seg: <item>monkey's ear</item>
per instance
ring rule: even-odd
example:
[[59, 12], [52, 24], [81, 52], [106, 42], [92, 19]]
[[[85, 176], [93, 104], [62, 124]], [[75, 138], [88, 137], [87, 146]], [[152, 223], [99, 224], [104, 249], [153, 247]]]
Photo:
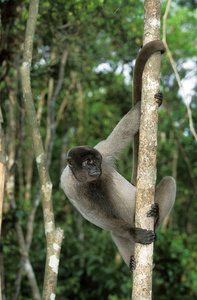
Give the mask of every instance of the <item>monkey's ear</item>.
[[71, 159], [72, 158], [67, 158], [67, 162], [70, 168], [74, 167], [73, 166], [73, 163]]

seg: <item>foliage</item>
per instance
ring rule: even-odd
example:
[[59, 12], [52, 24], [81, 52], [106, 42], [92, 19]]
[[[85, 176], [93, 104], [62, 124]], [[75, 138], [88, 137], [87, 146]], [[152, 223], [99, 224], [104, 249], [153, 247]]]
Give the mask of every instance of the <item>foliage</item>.
[[[196, 243], [194, 239], [195, 235], [191, 238], [188, 239], [188, 237], [185, 233], [181, 235], [177, 230], [173, 232], [168, 230], [164, 233], [158, 233], [158, 246], [156, 243], [155, 260], [156, 263], [153, 280], [153, 289], [156, 295], [160, 294], [160, 300], [167, 299], [182, 298], [183, 294], [185, 299], [196, 299], [197, 294], [196, 285], [197, 268], [196, 267], [197, 258], [196, 251]], [[154, 298], [157, 299], [157, 296]]]

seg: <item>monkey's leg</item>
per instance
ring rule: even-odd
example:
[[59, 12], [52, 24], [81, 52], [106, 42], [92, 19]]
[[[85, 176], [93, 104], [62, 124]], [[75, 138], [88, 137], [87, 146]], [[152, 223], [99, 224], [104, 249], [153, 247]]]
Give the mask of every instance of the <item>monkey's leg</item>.
[[[134, 244], [132, 243], [127, 239], [115, 234], [111, 232], [111, 234], [112, 238], [118, 249], [124, 261], [131, 270], [132, 268], [132, 266], [134, 263], [133, 257], [134, 253]], [[135, 267], [134, 265], [133, 269]]]
[[164, 177], [158, 185], [156, 189], [155, 202], [158, 203], [159, 207], [159, 217], [156, 224], [156, 230], [160, 226], [163, 221], [165, 217], [171, 209], [173, 207], [175, 199], [176, 193], [176, 183], [173, 177], [167, 176], [168, 177]]

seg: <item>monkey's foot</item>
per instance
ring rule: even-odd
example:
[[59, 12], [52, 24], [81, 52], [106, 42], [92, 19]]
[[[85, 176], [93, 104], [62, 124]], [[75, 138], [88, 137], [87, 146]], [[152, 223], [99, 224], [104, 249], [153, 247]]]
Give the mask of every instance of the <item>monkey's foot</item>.
[[163, 94], [160, 90], [159, 92], [155, 94], [154, 98], [157, 99], [156, 102], [156, 104], [157, 102], [160, 107], [163, 101]]
[[156, 240], [156, 235], [154, 231], [150, 230], [143, 229], [139, 228], [135, 228], [134, 231], [134, 242], [136, 243], [145, 244], [143, 245], [150, 244]]
[[159, 216], [159, 207], [158, 203], [155, 203], [151, 205], [151, 210], [147, 212], [147, 217], [153, 217], [158, 218]]
[[135, 269], [136, 267], [136, 264], [134, 256], [133, 255], [130, 257], [130, 261], [129, 268], [132, 273]]

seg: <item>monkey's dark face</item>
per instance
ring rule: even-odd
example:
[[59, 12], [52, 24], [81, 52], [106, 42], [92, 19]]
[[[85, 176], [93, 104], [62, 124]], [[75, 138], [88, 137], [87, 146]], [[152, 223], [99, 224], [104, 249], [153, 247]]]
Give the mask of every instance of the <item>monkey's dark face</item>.
[[72, 172], [76, 179], [80, 182], [87, 182], [96, 180], [101, 176], [102, 172], [101, 167], [102, 157], [100, 153], [95, 149], [91, 147], [87, 146], [80, 146], [73, 148], [68, 152], [67, 159], [68, 164]]

